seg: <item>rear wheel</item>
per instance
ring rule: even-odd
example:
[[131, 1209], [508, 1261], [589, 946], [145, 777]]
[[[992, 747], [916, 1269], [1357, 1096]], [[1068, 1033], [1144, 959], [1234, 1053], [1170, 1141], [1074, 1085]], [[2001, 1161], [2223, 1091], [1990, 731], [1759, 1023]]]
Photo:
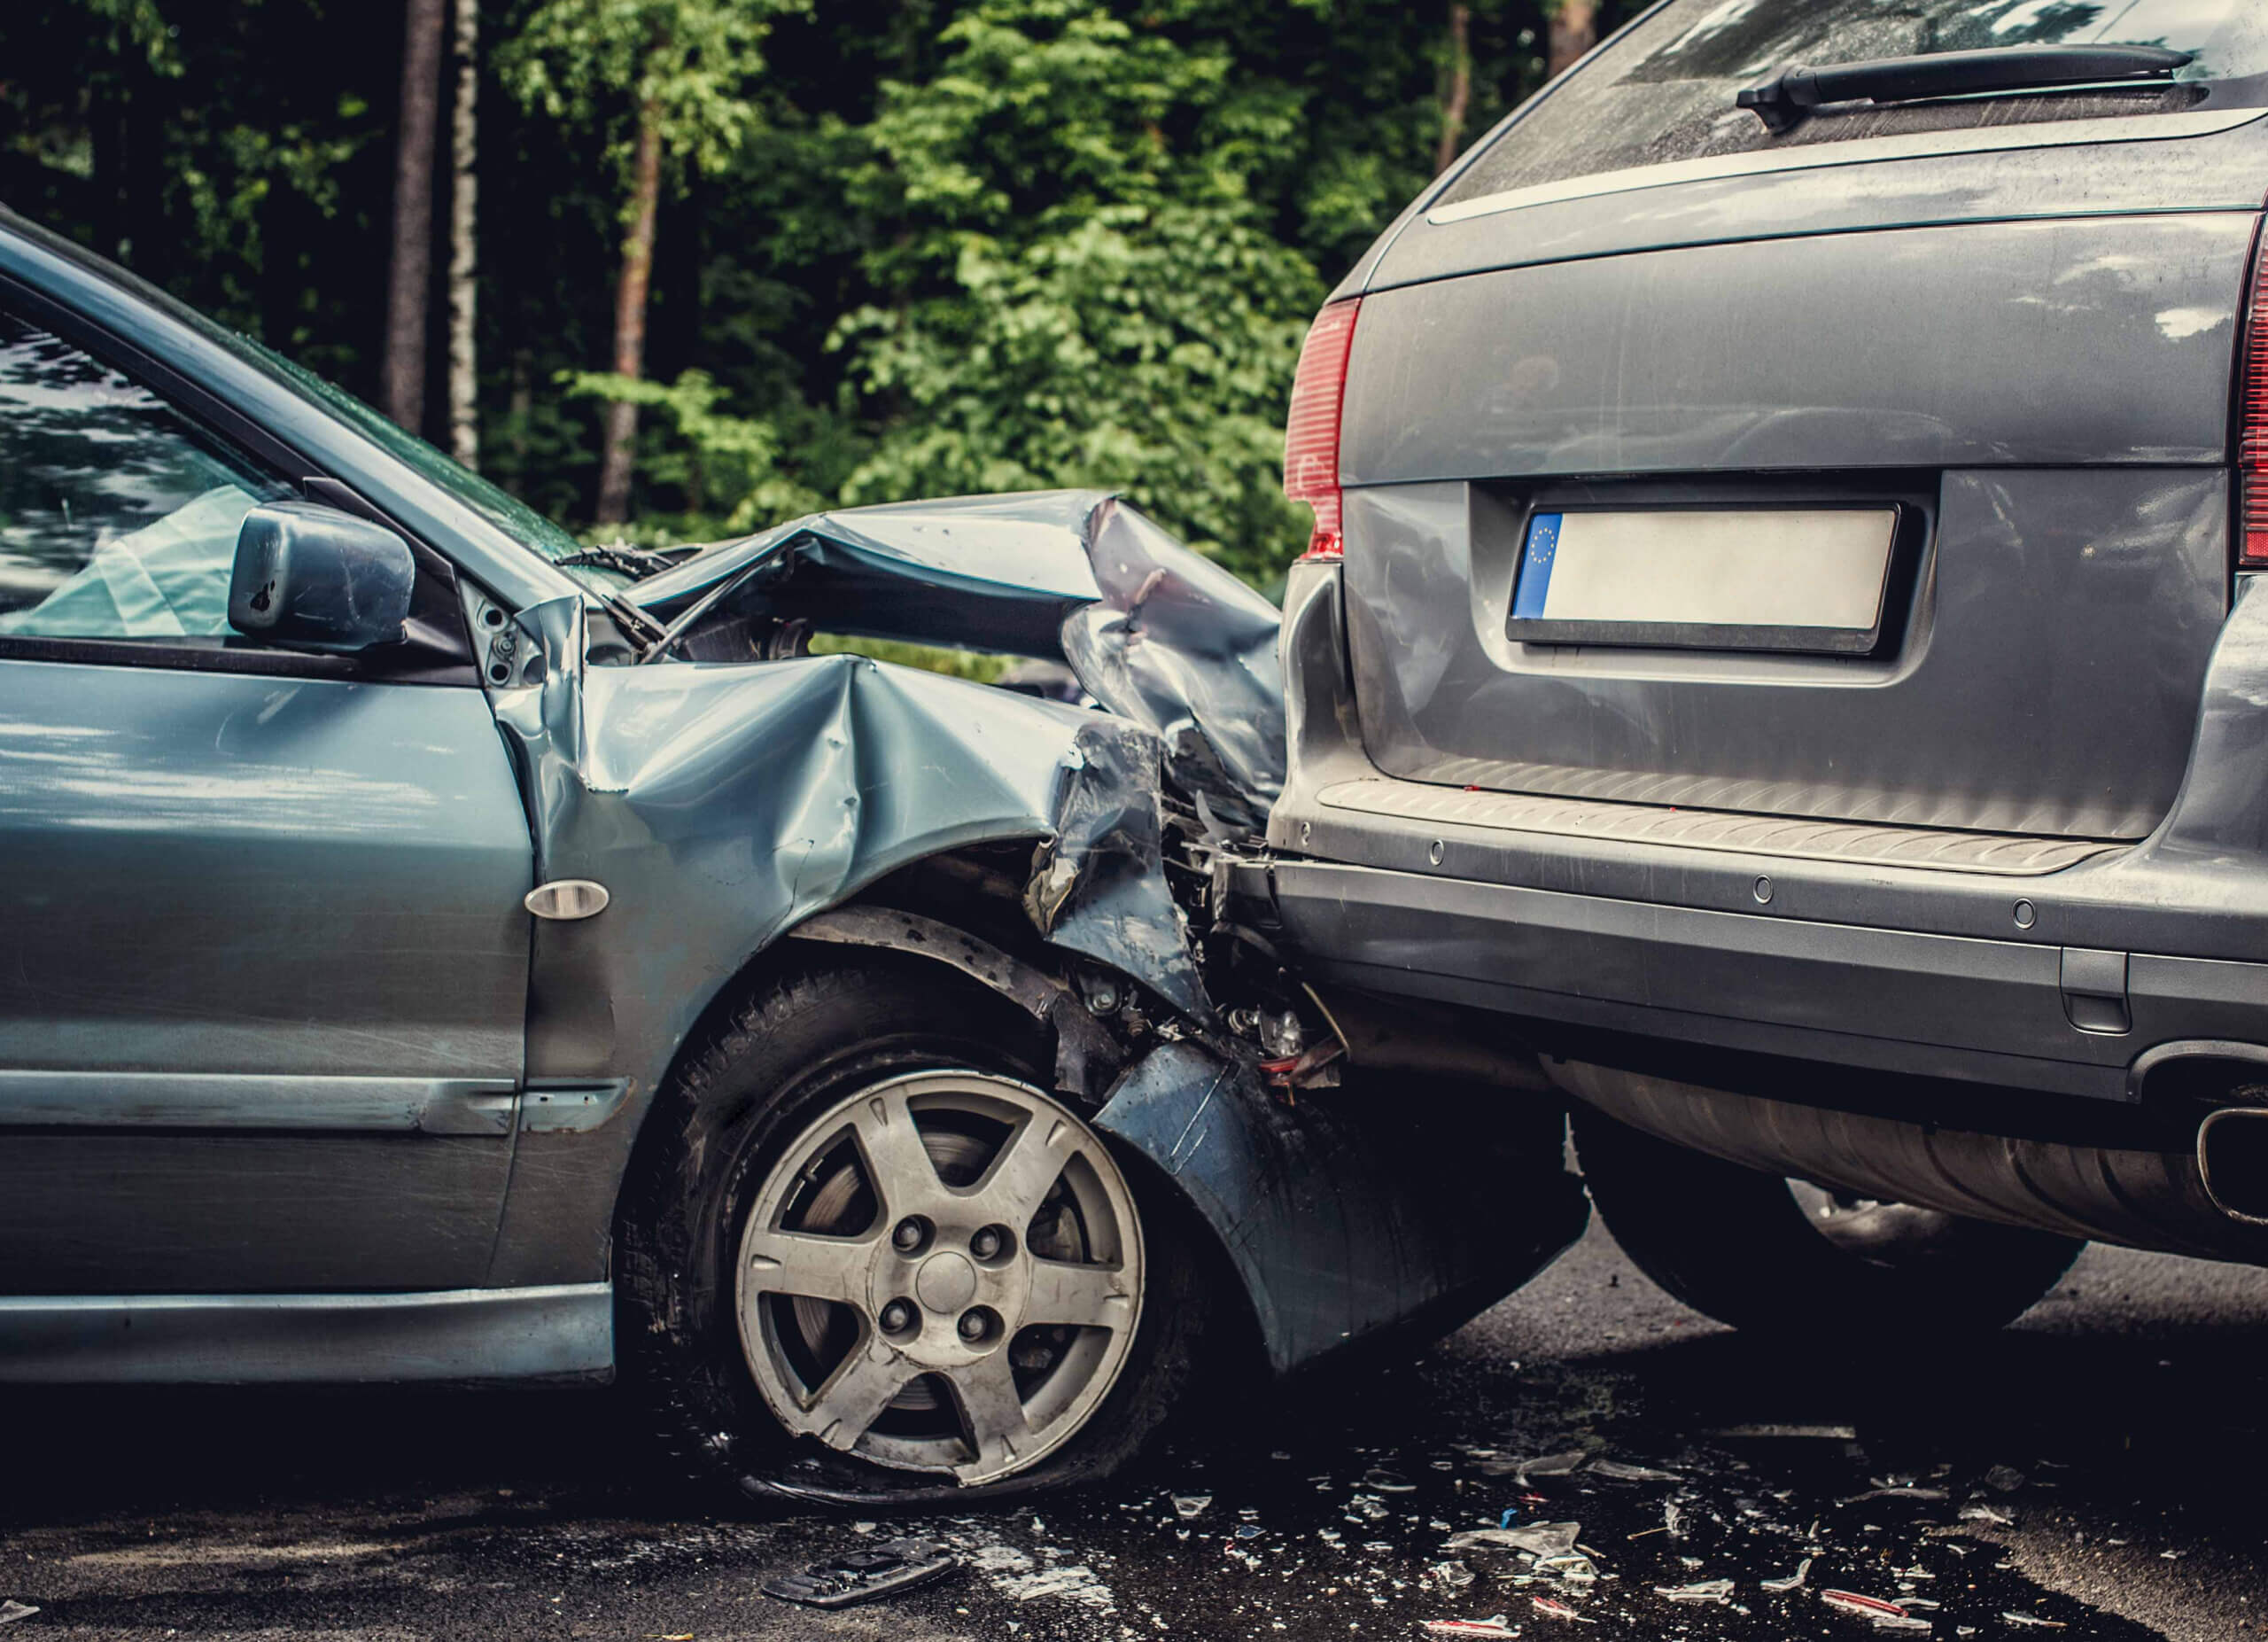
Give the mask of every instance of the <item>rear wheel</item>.
[[1697, 1311], [1745, 1331], [1867, 1341], [1886, 1325], [1955, 1334], [1994, 1330], [2022, 1314], [2054, 1288], [2086, 1245], [2053, 1233], [1961, 1218], [1902, 1203], [1861, 1202], [1694, 1152], [1579, 1107], [1572, 1128], [1591, 1200], [1624, 1251], [1653, 1281]]
[[621, 1288], [625, 1356], [662, 1404], [685, 1452], [744, 1489], [862, 1503], [1009, 1491], [1100, 1476], [1130, 1457], [1160, 1422], [1186, 1376], [1207, 1309], [1171, 1205], [1145, 1197], [1084, 1116], [1044, 1087], [1046, 1046], [1028, 1018], [934, 970], [884, 961], [790, 977], [753, 1000], [668, 1092], [625, 1199]]

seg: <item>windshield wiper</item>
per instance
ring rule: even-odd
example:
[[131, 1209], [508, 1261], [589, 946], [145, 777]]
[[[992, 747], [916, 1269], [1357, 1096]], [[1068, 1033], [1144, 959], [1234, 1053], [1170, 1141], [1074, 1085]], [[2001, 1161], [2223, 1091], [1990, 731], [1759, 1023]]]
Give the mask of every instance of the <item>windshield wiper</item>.
[[1838, 64], [1819, 67], [1792, 65], [1767, 80], [1738, 91], [1736, 106], [1754, 111], [1772, 134], [1788, 131], [1822, 105], [1858, 101], [1880, 103], [2076, 84], [2165, 79], [2193, 60], [2194, 54], [2150, 45], [2024, 45]]

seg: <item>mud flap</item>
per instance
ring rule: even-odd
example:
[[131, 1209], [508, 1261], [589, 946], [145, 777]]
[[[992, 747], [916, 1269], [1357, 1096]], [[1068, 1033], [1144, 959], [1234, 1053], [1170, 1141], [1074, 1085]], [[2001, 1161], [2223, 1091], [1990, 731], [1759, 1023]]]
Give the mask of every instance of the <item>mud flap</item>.
[[1187, 1042], [1163, 1044], [1124, 1073], [1094, 1124], [1148, 1158], [1216, 1232], [1247, 1289], [1271, 1368], [1281, 1374], [1363, 1340], [1436, 1336], [1526, 1282], [1583, 1233], [1589, 1211], [1580, 1181], [1561, 1168], [1563, 1117], [1555, 1107], [1514, 1095], [1430, 1083], [1418, 1091], [1361, 1082], [1285, 1107], [1265, 1093], [1253, 1071]]

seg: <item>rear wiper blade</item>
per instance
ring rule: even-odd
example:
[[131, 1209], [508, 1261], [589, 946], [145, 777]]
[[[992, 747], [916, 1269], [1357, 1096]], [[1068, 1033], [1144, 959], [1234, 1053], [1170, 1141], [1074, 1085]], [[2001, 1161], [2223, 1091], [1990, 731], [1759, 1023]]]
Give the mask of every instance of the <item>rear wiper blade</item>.
[[1736, 106], [1755, 112], [1769, 131], [1777, 134], [1790, 129], [1822, 105], [1858, 101], [1888, 102], [2077, 84], [2165, 79], [2193, 60], [2194, 53], [2152, 46], [2029, 44], [1839, 64], [1819, 67], [1792, 66], [1737, 93]]

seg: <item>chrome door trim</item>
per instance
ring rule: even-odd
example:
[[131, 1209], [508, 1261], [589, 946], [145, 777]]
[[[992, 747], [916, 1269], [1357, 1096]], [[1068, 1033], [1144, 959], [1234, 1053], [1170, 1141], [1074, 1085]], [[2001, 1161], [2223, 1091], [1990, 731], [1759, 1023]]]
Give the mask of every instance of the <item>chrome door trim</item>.
[[1703, 181], [1960, 154], [2194, 137], [2225, 132], [2263, 118], [2259, 108], [2238, 108], [1939, 131], [1713, 157], [1604, 172], [1495, 193], [1432, 209], [1425, 217], [1429, 225], [1442, 226], [1535, 206]]
[[244, 1129], [276, 1131], [413, 1132], [454, 1135], [509, 1135], [515, 1125], [517, 1090], [511, 1080], [0, 1070], [0, 1127]]
[[0, 1298], [0, 1383], [369, 1383], [607, 1377], [613, 1366], [611, 1285], [595, 1284], [369, 1295], [36, 1296]]

